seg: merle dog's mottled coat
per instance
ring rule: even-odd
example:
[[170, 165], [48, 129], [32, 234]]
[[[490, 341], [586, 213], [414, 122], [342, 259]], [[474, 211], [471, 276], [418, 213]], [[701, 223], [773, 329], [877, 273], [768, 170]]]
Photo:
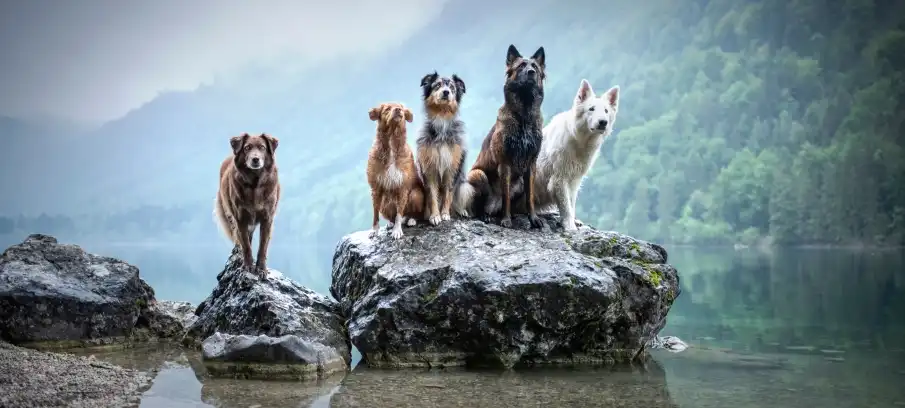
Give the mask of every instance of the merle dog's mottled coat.
[[515, 189], [523, 188], [527, 191], [524, 195], [532, 227], [543, 227], [543, 221], [536, 215], [534, 207], [533, 170], [541, 147], [543, 119], [541, 109], [544, 96], [545, 60], [544, 48], [540, 47], [530, 58], [524, 58], [513, 44], [507, 50], [506, 69], [506, 80], [504, 86], [504, 105], [499, 109], [497, 121], [483, 141], [481, 150], [468, 176], [469, 181], [477, 191], [471, 206], [474, 213], [488, 220], [490, 216], [502, 209], [503, 213], [500, 224], [505, 227], [511, 227], [511, 196], [516, 193]]
[[466, 208], [458, 203], [471, 196], [472, 188], [465, 180], [464, 165], [467, 151], [463, 137], [465, 127], [458, 114], [460, 105], [466, 90], [465, 82], [455, 74], [450, 77], [440, 77], [436, 71], [424, 76], [421, 81], [422, 95], [426, 119], [416, 143], [417, 147], [417, 160], [425, 185], [426, 200], [425, 205], [425, 218], [435, 225], [450, 219], [450, 209], [456, 201], [455, 210], [461, 215], [467, 215]]

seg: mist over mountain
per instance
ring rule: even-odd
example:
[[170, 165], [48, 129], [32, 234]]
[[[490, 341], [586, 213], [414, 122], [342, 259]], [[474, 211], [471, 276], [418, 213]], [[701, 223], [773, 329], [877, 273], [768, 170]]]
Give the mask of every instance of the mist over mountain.
[[43, 130], [37, 125], [12, 119], [0, 119], [0, 136], [7, 149], [0, 189], [8, 194], [0, 207], [10, 231], [47, 232], [108, 239], [222, 241], [211, 216], [220, 161], [229, 153], [228, 137], [246, 132], [266, 132], [281, 139], [277, 155], [283, 191], [273, 242], [332, 246], [342, 234], [368, 227], [371, 208], [363, 167], [375, 133], [366, 111], [384, 101], [401, 101], [414, 109], [415, 121], [408, 132], [411, 145], [422, 119], [419, 82], [422, 76], [435, 70], [444, 75], [458, 74], [468, 85], [461, 112], [467, 127], [470, 166], [502, 103], [503, 67], [509, 43], [526, 55], [544, 45], [549, 77], [543, 109], [546, 118], [569, 108], [582, 78], [588, 79], [598, 93], [619, 84], [622, 92], [615, 130], [578, 196], [578, 218], [601, 229], [615, 229], [654, 241], [707, 244], [758, 243], [819, 244], [836, 243], [905, 244], [905, 58], [905, 2], [862, 0], [830, 5], [817, 2], [766, 0], [742, 2], [724, 0], [677, 2], [582, 1], [484, 2], [464, 0], [446, 3], [442, 11], [411, 37], [376, 56], [349, 56], [288, 72], [282, 67], [250, 67], [237, 77], [202, 86], [192, 92], [170, 92], [88, 133]]

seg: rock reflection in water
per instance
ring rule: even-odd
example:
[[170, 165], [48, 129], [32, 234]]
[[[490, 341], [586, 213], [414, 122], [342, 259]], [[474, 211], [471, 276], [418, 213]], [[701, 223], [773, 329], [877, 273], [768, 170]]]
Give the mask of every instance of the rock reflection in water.
[[648, 408], [677, 407], [670, 398], [663, 368], [655, 361], [649, 360], [642, 365], [599, 368], [538, 368], [508, 371], [468, 371], [461, 369], [429, 370], [395, 370], [358, 367], [346, 376], [341, 387], [331, 399], [330, 408], [363, 407], [375, 408], [438, 407], [615, 407], [641, 407]]
[[437, 407], [557, 407], [561, 406], [670, 408], [677, 407], [667, 389], [665, 370], [656, 360], [648, 359], [642, 363], [606, 367], [568, 368], [542, 367], [511, 370], [411, 369], [376, 369], [359, 366], [347, 375], [338, 374], [319, 381], [295, 382], [222, 379], [208, 378], [198, 352], [165, 346], [150, 346], [124, 350], [97, 352], [83, 351], [101, 360], [131, 368], [156, 373], [152, 386], [142, 395], [141, 408], [171, 408], [204, 407], [232, 408], [265, 407], [337, 408], [358, 407], [376, 408]]

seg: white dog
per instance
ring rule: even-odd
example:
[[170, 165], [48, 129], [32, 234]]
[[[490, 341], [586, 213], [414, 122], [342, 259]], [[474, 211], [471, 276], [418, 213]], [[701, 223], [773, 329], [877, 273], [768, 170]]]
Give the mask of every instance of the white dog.
[[618, 108], [619, 94], [619, 86], [614, 86], [600, 96], [596, 96], [588, 81], [582, 79], [571, 109], [555, 115], [543, 129], [543, 140], [535, 171], [535, 204], [539, 211], [549, 211], [555, 203], [561, 217], [564, 230], [576, 230], [582, 223], [574, 218], [577, 196], [582, 180], [594, 163], [599, 154], [599, 148], [606, 137], [612, 132]]

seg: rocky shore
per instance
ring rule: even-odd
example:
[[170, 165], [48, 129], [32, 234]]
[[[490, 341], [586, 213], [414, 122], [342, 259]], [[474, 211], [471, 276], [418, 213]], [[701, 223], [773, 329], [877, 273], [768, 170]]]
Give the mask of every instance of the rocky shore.
[[42, 352], [15, 346], [0, 340], [0, 407], [57, 407], [61, 406], [82, 408], [115, 406], [119, 407], [138, 406], [140, 396], [142, 391], [149, 386], [152, 378], [149, 373], [123, 368], [89, 358], [59, 353]]
[[602, 232], [586, 226], [570, 233], [559, 230], [558, 216], [546, 214], [547, 228], [529, 231], [527, 220], [514, 216], [515, 229], [506, 229], [474, 220], [458, 220], [435, 227], [410, 227], [403, 240], [393, 241], [383, 234], [372, 239], [365, 230], [345, 236], [335, 249], [332, 272], [331, 298], [311, 291], [272, 269], [265, 280], [243, 271], [236, 249], [228, 258], [209, 297], [196, 307], [188, 303], [157, 300], [153, 289], [140, 277], [138, 268], [120, 260], [92, 254], [46, 235], [34, 234], [0, 254], [0, 398], [0, 406], [87, 406], [111, 399], [121, 406], [132, 406], [151, 379], [147, 373], [101, 363], [85, 357], [43, 352], [102, 347], [124, 347], [163, 342], [199, 352], [201, 369], [206, 377], [295, 380], [322, 379], [350, 371], [352, 344], [362, 353], [362, 364], [373, 367], [407, 367], [573, 365], [599, 365], [643, 359], [650, 347], [681, 351], [687, 346], [678, 339], [658, 336], [674, 299], [680, 294], [678, 276], [662, 247], [613, 232]]

